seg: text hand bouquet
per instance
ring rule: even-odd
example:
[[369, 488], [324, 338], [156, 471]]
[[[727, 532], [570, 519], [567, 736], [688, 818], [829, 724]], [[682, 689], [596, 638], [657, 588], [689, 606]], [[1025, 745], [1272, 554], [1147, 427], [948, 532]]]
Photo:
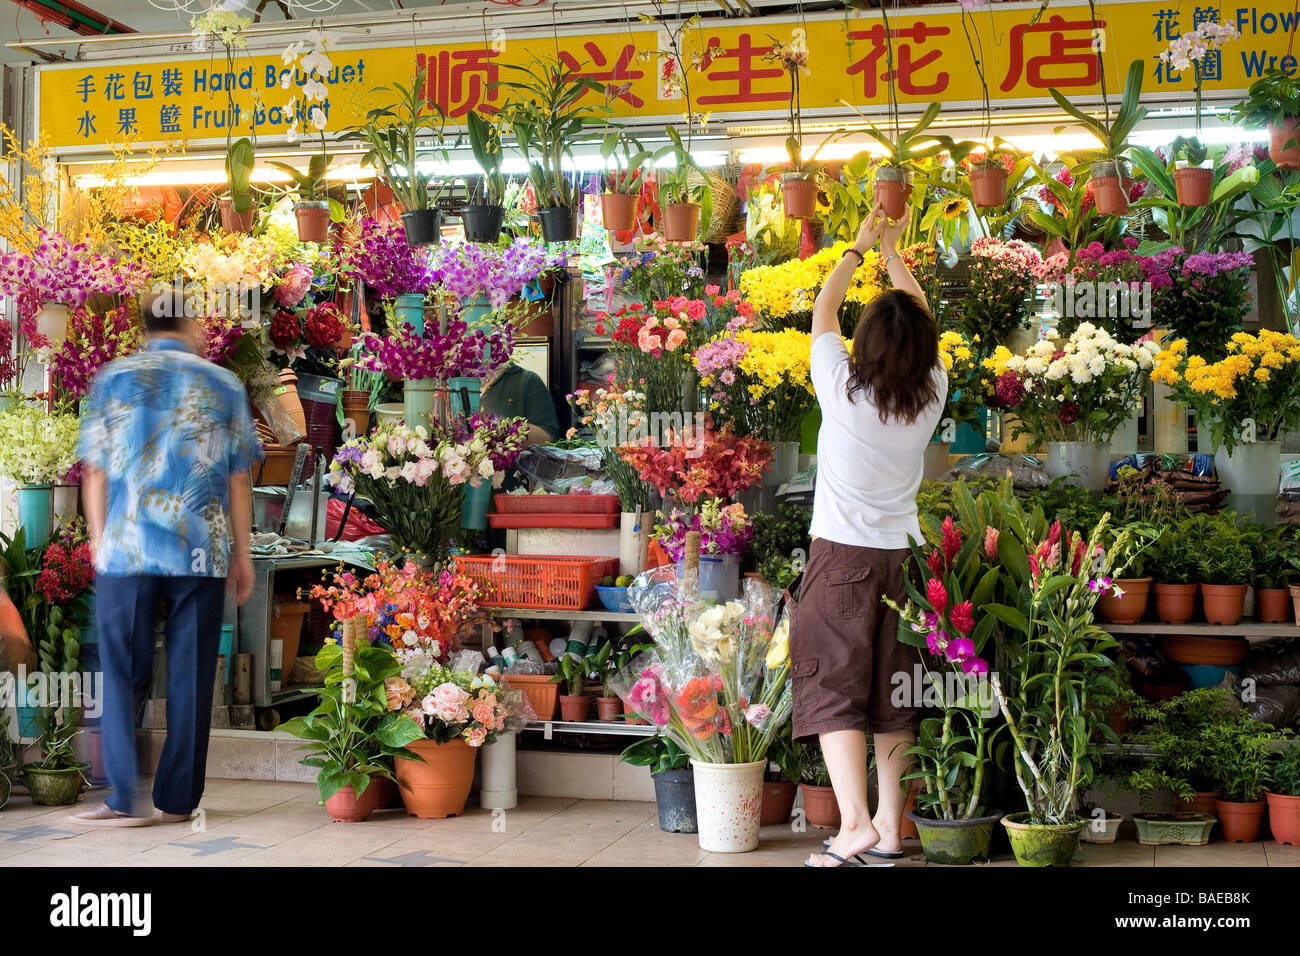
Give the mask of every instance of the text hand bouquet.
[[1012, 333], [1022, 324], [1042, 266], [1041, 256], [1033, 247], [1020, 240], [1001, 240], [984, 236], [973, 243], [971, 249], [973, 257], [970, 267], [969, 290], [961, 305], [962, 320], [967, 336], [990, 347], [1006, 344]]
[[711, 498], [704, 501], [695, 514], [675, 508], [666, 515], [660, 514], [653, 532], [672, 562], [682, 561], [689, 533], [693, 531], [700, 533], [700, 554], [716, 555], [744, 554], [754, 536], [753, 522], [739, 503], [729, 505]]
[[564, 265], [565, 257], [563, 251], [553, 251], [544, 243], [521, 237], [503, 246], [471, 242], [451, 243], [434, 247], [429, 263], [433, 283], [443, 293], [465, 304], [483, 297], [492, 309], [502, 309], [527, 286], [548, 270]]
[[1196, 410], [1200, 425], [1209, 429], [1210, 447], [1231, 453], [1243, 439], [1245, 429], [1253, 430], [1256, 440], [1276, 440], [1280, 433], [1300, 426], [1300, 340], [1290, 334], [1262, 329], [1256, 336], [1239, 331], [1226, 341], [1226, 356], [1213, 363], [1200, 354], [1188, 354], [1189, 343], [1183, 338], [1170, 343], [1168, 349], [1157, 356], [1152, 379], [1170, 387], [1177, 401]]
[[497, 735], [505, 730], [509, 712], [498, 685], [488, 675], [476, 676], [464, 671], [452, 671], [427, 654], [416, 652], [404, 662], [400, 675], [387, 686], [389, 711], [399, 711], [418, 725], [426, 737], [442, 745], [459, 738], [472, 748], [495, 742]]
[[485, 378], [506, 364], [512, 355], [514, 346], [511, 327], [504, 326], [487, 330], [479, 328], [471, 330], [461, 318], [449, 318], [443, 333], [428, 328], [423, 336], [405, 323], [382, 339], [372, 333], [363, 336], [361, 355], [357, 362], [358, 367], [386, 374], [392, 380], [415, 381], [425, 379], [444, 381], [458, 377]]
[[716, 431], [710, 428], [667, 432], [659, 445], [651, 437], [638, 444], [621, 446], [617, 453], [636, 470], [641, 479], [656, 487], [666, 497], [671, 491], [685, 504], [694, 504], [705, 498], [728, 499], [759, 482], [773, 459], [771, 445], [754, 437], [737, 437], [728, 426]]
[[78, 463], [77, 449], [80, 423], [77, 415], [63, 411], [48, 412], [33, 400], [24, 400], [0, 412], [0, 475], [19, 485], [37, 485], [57, 482]]
[[1047, 337], [1031, 346], [1024, 355], [1015, 355], [1001, 345], [984, 364], [994, 379], [990, 405], [1013, 411], [1019, 420], [1016, 436], [1027, 433], [1044, 442], [1076, 442], [1107, 441], [1137, 407], [1160, 348], [1151, 340], [1130, 346], [1115, 341], [1108, 333], [1085, 321], [1064, 341], [1055, 330], [1050, 330]]
[[798, 441], [803, 419], [816, 402], [809, 366], [810, 334], [793, 329], [772, 332], [741, 329], [723, 335], [706, 344], [695, 355], [695, 365], [701, 376], [700, 383], [713, 409], [734, 424], [739, 434], [752, 434], [766, 441]]

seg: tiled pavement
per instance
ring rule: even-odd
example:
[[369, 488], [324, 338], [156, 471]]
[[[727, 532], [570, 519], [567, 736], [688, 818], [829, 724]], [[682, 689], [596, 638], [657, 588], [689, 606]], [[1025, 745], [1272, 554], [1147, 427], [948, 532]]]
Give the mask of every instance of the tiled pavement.
[[[313, 785], [263, 781], [211, 780], [202, 804], [201, 822], [129, 829], [86, 829], [67, 822], [68, 808], [34, 807], [24, 793], [15, 793], [0, 815], [0, 866], [258, 866], [262, 865], [381, 866], [524, 866], [528, 865], [797, 866], [819, 843], [827, 831], [792, 832], [789, 826], [764, 827], [759, 849], [748, 854], [710, 854], [699, 849], [695, 836], [660, 832], [653, 803], [525, 797], [518, 808], [497, 815], [471, 807], [463, 817], [433, 821], [406, 816], [402, 810], [379, 811], [362, 824], [331, 824]], [[1300, 866], [1300, 848], [1271, 843], [1237, 844], [1212, 843], [1205, 847], [1142, 847], [1127, 824], [1117, 845], [1083, 845], [1075, 864], [1087, 866]], [[918, 844], [909, 841], [904, 866], [925, 865]], [[1009, 855], [988, 865], [1015, 866]]]

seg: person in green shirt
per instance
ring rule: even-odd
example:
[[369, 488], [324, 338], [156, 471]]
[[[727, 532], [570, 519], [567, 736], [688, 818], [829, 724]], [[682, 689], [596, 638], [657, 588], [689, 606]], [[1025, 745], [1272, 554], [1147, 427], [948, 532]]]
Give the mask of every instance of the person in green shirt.
[[484, 383], [480, 398], [480, 410], [501, 417], [522, 417], [528, 421], [528, 444], [543, 444], [553, 441], [558, 433], [558, 419], [550, 391], [537, 374], [511, 362], [506, 364], [495, 376]]

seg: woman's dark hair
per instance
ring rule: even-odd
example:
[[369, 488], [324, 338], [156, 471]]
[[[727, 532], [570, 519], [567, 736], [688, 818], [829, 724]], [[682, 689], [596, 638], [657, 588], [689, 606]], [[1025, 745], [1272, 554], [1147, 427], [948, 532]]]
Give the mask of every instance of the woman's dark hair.
[[877, 407], [882, 424], [891, 418], [910, 425], [938, 396], [932, 376], [938, 363], [939, 333], [937, 322], [927, 307], [912, 293], [892, 288], [880, 294], [867, 305], [854, 333], [847, 389], [850, 400], [858, 390], [866, 392]]

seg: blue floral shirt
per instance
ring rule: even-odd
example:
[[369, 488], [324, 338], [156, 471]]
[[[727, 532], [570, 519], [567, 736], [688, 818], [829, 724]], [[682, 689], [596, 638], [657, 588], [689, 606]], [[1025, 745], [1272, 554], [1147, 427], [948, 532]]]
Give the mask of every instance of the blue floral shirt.
[[106, 473], [107, 507], [104, 531], [96, 557], [96, 572], [106, 576], [177, 576], [226, 577], [229, 565], [229, 477], [248, 470], [263, 457], [250, 416], [245, 389], [232, 373], [197, 356], [178, 339], [151, 339], [143, 352], [109, 363], [94, 380], [82, 423], [79, 450], [82, 460]]

